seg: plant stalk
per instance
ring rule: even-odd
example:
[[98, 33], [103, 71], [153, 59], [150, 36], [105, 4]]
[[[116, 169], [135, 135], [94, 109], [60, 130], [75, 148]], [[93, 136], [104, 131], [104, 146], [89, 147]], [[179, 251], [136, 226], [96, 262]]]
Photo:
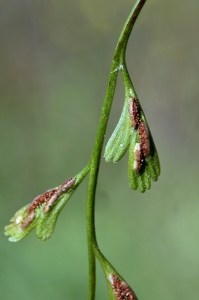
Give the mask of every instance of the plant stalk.
[[87, 233], [88, 249], [89, 269], [89, 285], [88, 300], [95, 300], [96, 271], [96, 266], [94, 249], [98, 248], [95, 229], [95, 197], [100, 163], [102, 150], [107, 126], [110, 112], [115, 91], [117, 78], [119, 70], [122, 69], [123, 65], [121, 65], [125, 63], [125, 57], [126, 49], [128, 41], [130, 35], [134, 24], [140, 12], [146, 1], [147, 0], [137, 0], [125, 24], [121, 33], [115, 50], [111, 68], [109, 78], [107, 90], [105, 98], [99, 123], [98, 130], [93, 152], [92, 157], [89, 180], [88, 186], [87, 201], [86, 215]]

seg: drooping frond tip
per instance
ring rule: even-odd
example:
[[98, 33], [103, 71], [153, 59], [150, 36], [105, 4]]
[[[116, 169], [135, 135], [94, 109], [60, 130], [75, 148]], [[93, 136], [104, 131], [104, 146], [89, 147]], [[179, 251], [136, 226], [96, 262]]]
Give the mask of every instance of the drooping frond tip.
[[9, 241], [16, 242], [20, 240], [26, 236], [36, 227], [36, 234], [39, 239], [44, 240], [50, 238], [54, 230], [57, 218], [59, 214], [63, 207], [72, 195], [71, 191], [72, 192], [75, 188], [76, 178], [68, 178], [62, 185], [57, 188], [51, 189], [36, 197], [30, 204], [25, 206], [17, 212], [11, 220], [11, 224], [7, 225], [5, 228], [5, 235], [9, 237]]
[[133, 97], [129, 92], [125, 97], [125, 101], [122, 113], [119, 121], [112, 135], [109, 140], [105, 149], [105, 160], [110, 161], [117, 162], [123, 157], [129, 147], [128, 175], [130, 187], [134, 190], [138, 190], [143, 193], [151, 188], [151, 180], [157, 181], [160, 174], [160, 165], [157, 151], [147, 122], [143, 111], [139, 103], [138, 98]]

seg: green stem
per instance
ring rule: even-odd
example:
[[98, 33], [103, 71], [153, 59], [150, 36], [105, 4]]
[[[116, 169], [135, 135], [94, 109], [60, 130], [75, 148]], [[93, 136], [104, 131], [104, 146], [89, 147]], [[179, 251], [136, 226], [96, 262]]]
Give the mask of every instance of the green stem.
[[87, 226], [88, 253], [89, 263], [89, 289], [88, 300], [95, 300], [95, 284], [96, 280], [95, 261], [95, 256], [94, 249], [98, 248], [95, 230], [95, 196], [100, 162], [103, 144], [108, 121], [113, 99], [115, 90], [118, 73], [121, 64], [125, 62], [125, 54], [128, 41], [131, 32], [134, 24], [146, 0], [137, 0], [125, 24], [121, 34], [118, 41], [115, 51], [110, 73], [109, 80], [101, 115], [95, 144], [94, 149], [92, 154], [92, 158], [88, 188], [86, 216]]
[[122, 65], [123, 67], [121, 71], [123, 81], [125, 90], [125, 96], [128, 95], [129, 95], [129, 89], [133, 90], [132, 91], [132, 96], [136, 98], [137, 98], [137, 95], [134, 87], [129, 74], [128, 71], [125, 60], [124, 61]]
[[[144, 5], [146, 1], [147, 0], [137, 0], [131, 11], [123, 28], [123, 30], [120, 36], [117, 47], [121, 47], [121, 58], [124, 59], [125, 57], [126, 49], [129, 38], [134, 25], [140, 12]], [[124, 35], [124, 39], [123, 37]]]

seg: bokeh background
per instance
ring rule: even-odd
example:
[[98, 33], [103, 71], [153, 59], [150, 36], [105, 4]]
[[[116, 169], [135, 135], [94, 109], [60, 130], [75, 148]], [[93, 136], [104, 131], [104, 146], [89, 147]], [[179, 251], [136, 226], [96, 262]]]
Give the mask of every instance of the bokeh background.
[[[67, 178], [76, 174], [87, 164], [92, 151], [115, 46], [124, 23], [134, 1], [48, 0], [1, 0], [0, 5], [0, 126], [0, 193], [1, 209], [0, 276], [1, 296], [3, 300], [87, 299], [87, 250], [85, 218], [85, 203], [87, 187], [87, 178], [81, 185], [60, 215], [54, 234], [48, 242], [40, 242], [33, 233], [19, 243], [9, 243], [2, 230], [17, 210], [33, 200], [35, 196], [61, 183]], [[96, 202], [96, 226], [98, 241], [102, 251], [137, 293], [140, 300], [149, 299], [173, 300], [184, 299], [198, 300], [199, 290], [199, 146], [199, 34], [199, 1], [171, 0], [152, 0], [147, 2], [136, 24], [128, 45], [127, 62], [132, 79], [149, 123], [161, 159], [161, 176], [158, 182], [152, 184], [152, 190], [142, 195], [129, 189], [127, 173], [127, 155], [119, 164], [105, 163], [102, 159]], [[121, 112], [124, 92], [122, 82], [119, 76], [116, 92], [106, 136], [107, 141], [117, 122]], [[107, 299], [107, 289], [102, 271], [98, 264], [97, 300]]]

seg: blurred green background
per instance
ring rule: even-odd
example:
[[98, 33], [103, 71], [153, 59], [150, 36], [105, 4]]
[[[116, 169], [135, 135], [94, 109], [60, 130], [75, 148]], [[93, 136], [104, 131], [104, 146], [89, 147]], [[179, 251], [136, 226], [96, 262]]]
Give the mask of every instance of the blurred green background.
[[[87, 250], [85, 224], [85, 202], [87, 187], [87, 179], [83, 182], [61, 214], [52, 238], [46, 242], [37, 241], [34, 232], [19, 243], [9, 243], [2, 230], [17, 210], [33, 200], [35, 196], [61, 183], [67, 178], [76, 174], [87, 164], [93, 147], [114, 49], [125, 20], [135, 2], [128, 0], [119, 1], [81, 0], [73, 1], [1, 0], [0, 5], [0, 128], [1, 132], [0, 161], [1, 240], [0, 255], [0, 276], [1, 296], [3, 300], [22, 299], [32, 300], [59, 299], [87, 299]], [[147, 2], [136, 24], [128, 46], [127, 63], [135, 87], [148, 120], [161, 160], [161, 176], [158, 182], [152, 184], [152, 190], [142, 195], [129, 189], [127, 174], [127, 156], [118, 164], [106, 163], [102, 160], [96, 201], [96, 227], [99, 244], [103, 252], [136, 292], [140, 300], [149, 299], [171, 300], [186, 299], [199, 300], [199, 170], [198, 165], [199, 129], [199, 34], [199, 1], [171, 0], [152, 0]], [[119, 118], [123, 102], [123, 86], [120, 76], [106, 136], [107, 141]], [[107, 292], [103, 274], [98, 264], [97, 300], [107, 299]]]

